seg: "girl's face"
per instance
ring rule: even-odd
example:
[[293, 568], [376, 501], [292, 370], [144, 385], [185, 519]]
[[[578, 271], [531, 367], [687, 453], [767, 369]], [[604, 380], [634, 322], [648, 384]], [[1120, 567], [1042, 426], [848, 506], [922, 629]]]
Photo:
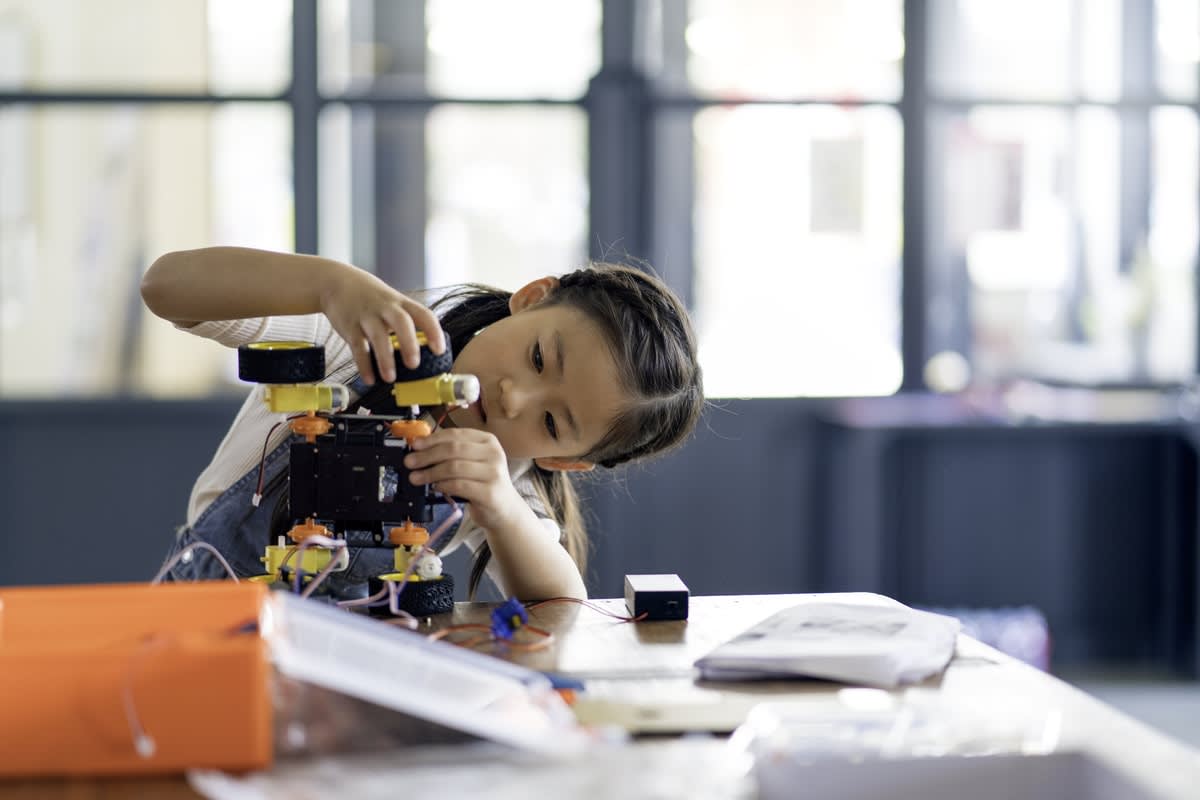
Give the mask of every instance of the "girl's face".
[[599, 328], [581, 311], [562, 305], [542, 307], [531, 304], [482, 330], [466, 344], [454, 361], [454, 373], [476, 375], [480, 384], [480, 399], [468, 407], [452, 409], [449, 416], [454, 426], [486, 430], [497, 437], [509, 458], [578, 458], [599, 443], [620, 409], [625, 394], [619, 383], [617, 366]]

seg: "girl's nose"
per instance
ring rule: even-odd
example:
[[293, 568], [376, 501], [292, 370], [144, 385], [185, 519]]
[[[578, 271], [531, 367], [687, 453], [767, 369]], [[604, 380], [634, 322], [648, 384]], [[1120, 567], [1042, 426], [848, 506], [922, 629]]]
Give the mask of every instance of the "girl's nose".
[[507, 419], [515, 419], [519, 414], [528, 401], [528, 393], [514, 382], [511, 378], [502, 378], [499, 384], [500, 390], [500, 404], [502, 412]]

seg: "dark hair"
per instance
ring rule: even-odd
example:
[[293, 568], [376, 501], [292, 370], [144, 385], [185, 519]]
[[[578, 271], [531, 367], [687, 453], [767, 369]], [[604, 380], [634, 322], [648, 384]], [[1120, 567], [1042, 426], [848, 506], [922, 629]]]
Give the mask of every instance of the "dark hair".
[[[568, 306], [582, 312], [600, 328], [613, 355], [628, 402], [596, 446], [582, 458], [607, 468], [648, 458], [681, 445], [693, 430], [705, 405], [695, 339], [686, 310], [668, 287], [646, 270], [622, 265], [596, 262], [560, 277], [559, 284], [540, 301], [541, 306]], [[510, 292], [478, 284], [460, 285], [432, 303], [455, 354], [461, 353], [476, 332], [510, 315]], [[527, 474], [537, 497], [562, 530], [562, 543], [582, 573], [586, 575], [588, 548], [587, 530], [570, 473], [543, 469], [534, 465]], [[378, 382], [355, 403], [378, 413], [395, 413], [389, 384]], [[473, 599], [492, 554], [486, 542], [475, 554], [468, 585]], [[283, 492], [272, 518], [272, 538], [291, 524], [287, 518], [287, 492]]]
[[[609, 263], [594, 263], [560, 277], [558, 285], [540, 301], [540, 306], [568, 306], [582, 312], [600, 328], [613, 355], [628, 402], [596, 446], [582, 457], [607, 468], [638, 461], [680, 446], [692, 432], [705, 405], [695, 339], [686, 310], [667, 286], [646, 270]], [[461, 352], [471, 337], [479, 330], [509, 315], [510, 292], [470, 283], [453, 290], [432, 304], [456, 353]], [[562, 543], [583, 574], [587, 573], [588, 537], [570, 473], [542, 469], [534, 465], [528, 474], [536, 494], [563, 531]], [[477, 551], [468, 583], [473, 598], [492, 553], [486, 544]]]

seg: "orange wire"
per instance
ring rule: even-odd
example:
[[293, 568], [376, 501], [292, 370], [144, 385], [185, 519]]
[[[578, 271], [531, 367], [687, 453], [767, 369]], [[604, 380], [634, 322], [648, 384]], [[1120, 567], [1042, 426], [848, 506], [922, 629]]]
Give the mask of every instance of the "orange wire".
[[501, 646], [506, 646], [513, 650], [524, 651], [534, 651], [544, 649], [554, 642], [555, 638], [552, 632], [530, 625], [524, 625], [518, 630], [526, 630], [539, 635], [541, 639], [530, 642], [518, 642], [514, 640], [500, 640]]
[[444, 638], [453, 633], [470, 630], [481, 630], [490, 632], [490, 627], [486, 625], [477, 623], [470, 623], [450, 626], [430, 634], [428, 638], [432, 640], [436, 640]]

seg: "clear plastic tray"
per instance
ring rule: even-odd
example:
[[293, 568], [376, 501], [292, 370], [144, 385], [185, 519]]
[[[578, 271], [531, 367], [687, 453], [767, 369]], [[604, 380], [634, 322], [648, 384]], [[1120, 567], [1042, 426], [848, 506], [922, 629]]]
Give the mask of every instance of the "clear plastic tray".
[[278, 756], [353, 751], [406, 744], [426, 744], [478, 738], [548, 755], [569, 754], [584, 748], [587, 737], [546, 676], [528, 669], [378, 621], [278, 591], [269, 597], [262, 624], [275, 670], [276, 751]]

